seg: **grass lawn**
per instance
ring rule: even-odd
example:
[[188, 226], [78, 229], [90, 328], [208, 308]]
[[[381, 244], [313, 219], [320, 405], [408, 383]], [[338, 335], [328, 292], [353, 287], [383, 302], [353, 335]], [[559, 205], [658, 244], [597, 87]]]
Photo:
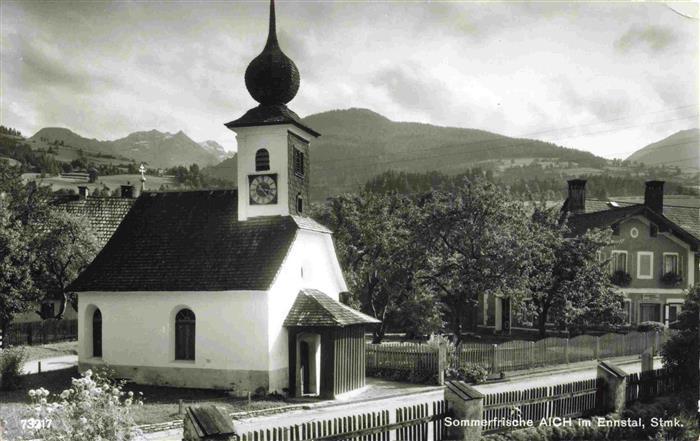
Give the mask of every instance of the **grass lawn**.
[[27, 361], [35, 360], [66, 355], [77, 355], [77, 341], [66, 341], [68, 342], [63, 342], [32, 346], [22, 346], [27, 354]]
[[[244, 398], [231, 397], [226, 392], [214, 390], [148, 386], [132, 384], [126, 384], [124, 391], [142, 392], [144, 405], [135, 409], [134, 416], [137, 424], [141, 425], [171, 421], [182, 418], [178, 413], [178, 401], [183, 400], [185, 406], [211, 404], [224, 408], [229, 412], [236, 412], [268, 409], [293, 404], [280, 397], [253, 398], [250, 403]], [[19, 390], [0, 392], [0, 419], [7, 421], [8, 439], [13, 439], [20, 434], [20, 420], [23, 416], [24, 410], [28, 401], [28, 390], [42, 387], [54, 394], [69, 388], [73, 377], [79, 377], [76, 367], [62, 370], [44, 372], [40, 374], [26, 375], [24, 383]]]

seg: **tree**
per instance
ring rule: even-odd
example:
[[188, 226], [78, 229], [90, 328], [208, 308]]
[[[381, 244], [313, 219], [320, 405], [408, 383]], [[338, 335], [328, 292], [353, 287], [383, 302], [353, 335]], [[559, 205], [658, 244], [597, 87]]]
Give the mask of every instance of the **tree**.
[[623, 295], [614, 289], [607, 274], [607, 263], [598, 260], [598, 251], [611, 243], [610, 233], [606, 231], [590, 231], [583, 235], [571, 237], [565, 223], [560, 222], [557, 211], [545, 209], [543, 205], [536, 205], [530, 225], [530, 238], [529, 245], [532, 261], [531, 269], [528, 280], [529, 301], [521, 303], [520, 314], [528, 312], [534, 315], [536, 324], [541, 337], [546, 337], [546, 323], [553, 322], [560, 328], [577, 334], [591, 325], [616, 326], [623, 323]]
[[676, 325], [676, 331], [664, 345], [661, 351], [664, 361], [664, 365], [678, 376], [684, 379], [689, 388], [696, 394], [698, 390], [698, 372], [700, 348], [698, 323], [700, 316], [700, 286], [698, 284], [687, 292], [686, 299]]
[[419, 202], [422, 218], [416, 231], [416, 240], [422, 242], [427, 264], [419, 276], [426, 286], [435, 292], [455, 336], [457, 345], [461, 342], [462, 330], [476, 325], [473, 314], [479, 301], [480, 294], [501, 295], [517, 298], [522, 289], [528, 273], [529, 258], [525, 242], [528, 237], [527, 218], [522, 203], [509, 199], [506, 193], [491, 183], [480, 180], [470, 181], [465, 179], [452, 193], [433, 191]]
[[427, 333], [438, 329], [441, 324], [438, 311], [434, 308], [434, 300], [417, 282], [415, 276], [424, 260], [422, 253], [413, 244], [413, 233], [410, 227], [410, 218], [415, 212], [415, 207], [409, 198], [395, 193], [379, 194], [364, 192], [359, 195], [345, 195], [329, 199], [319, 214], [320, 221], [333, 229], [340, 262], [349, 288], [362, 310], [380, 320], [381, 324], [374, 331], [373, 343], [380, 343], [389, 328], [400, 323], [410, 333]]
[[[54, 209], [46, 220], [44, 233], [37, 237], [34, 244], [37, 256], [34, 272], [34, 277], [37, 285], [45, 294], [47, 298], [58, 298], [62, 299], [61, 307], [54, 318], [61, 319], [69, 301], [75, 306], [75, 297], [65, 289], [87, 266], [92, 260], [99, 249], [97, 240], [85, 218], [71, 214], [59, 209]], [[41, 312], [37, 311], [45, 319]]]
[[[0, 328], [5, 336], [8, 325], [16, 314], [24, 312], [30, 309], [33, 301], [38, 300], [39, 292], [35, 289], [31, 275], [31, 269], [34, 257], [26, 239], [23, 235], [23, 228], [18, 220], [12, 219], [5, 197], [0, 197]], [[7, 339], [3, 339], [3, 346], [7, 346]]]

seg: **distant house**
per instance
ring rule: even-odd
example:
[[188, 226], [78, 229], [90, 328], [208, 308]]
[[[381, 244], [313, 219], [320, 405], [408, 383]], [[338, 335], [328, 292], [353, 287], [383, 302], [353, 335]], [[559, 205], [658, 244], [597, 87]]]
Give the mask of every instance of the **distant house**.
[[[647, 181], [643, 202], [602, 200], [586, 198], [586, 181], [580, 179], [568, 180], [568, 196], [561, 208], [562, 215], [570, 227], [572, 234], [581, 234], [592, 228], [611, 229], [616, 243], [599, 254], [599, 259], [609, 262], [609, 274], [625, 297], [624, 306], [627, 326], [634, 326], [646, 321], [652, 321], [670, 324], [676, 321], [685, 300], [684, 292], [700, 281], [700, 208], [689, 203], [677, 202], [670, 204], [664, 203], [663, 181]], [[478, 316], [479, 324], [501, 331], [520, 326], [515, 318], [508, 298], [482, 296]]]
[[251, 62], [246, 72], [246, 86], [259, 105], [225, 126], [236, 132], [238, 139], [237, 190], [173, 192], [145, 192], [139, 197], [102, 251], [70, 287], [79, 296], [79, 368], [83, 370], [108, 364], [119, 376], [139, 383], [185, 387], [226, 389], [242, 394], [249, 392], [286, 392], [291, 395], [318, 395], [333, 398], [364, 386], [365, 327], [378, 321], [339, 302], [339, 294], [347, 289], [334, 249], [331, 232], [307, 216], [310, 180], [309, 141], [320, 135], [305, 125], [286, 105], [296, 94], [300, 79], [294, 63], [281, 52], [276, 39], [274, 7], [271, 3], [269, 36], [264, 51]]
[[[78, 195], [62, 196], [53, 201], [53, 205], [75, 215], [84, 216], [93, 231], [96, 235], [99, 247], [103, 247], [109, 240], [135, 201], [134, 195], [136, 190], [131, 185], [123, 185], [121, 191], [121, 197], [90, 197], [87, 186], [80, 186]], [[59, 311], [62, 299], [45, 299], [34, 310], [16, 315], [13, 319], [13, 323], [23, 323], [40, 321], [42, 317], [52, 317]], [[63, 320], [73, 320], [78, 318], [75, 308], [68, 306], [63, 315]], [[37, 311], [42, 312], [40, 316]]]
[[691, 206], [664, 204], [664, 181], [647, 181], [643, 203], [586, 199], [585, 180], [569, 180], [569, 195], [562, 208], [568, 219], [568, 223], [574, 234], [580, 234], [591, 228], [610, 228], [617, 243], [602, 253], [599, 258], [610, 261], [609, 273], [625, 297], [625, 309], [628, 325], [635, 325], [648, 320], [669, 324], [676, 321], [684, 300], [683, 292], [700, 281], [699, 265], [700, 259], [700, 208]]

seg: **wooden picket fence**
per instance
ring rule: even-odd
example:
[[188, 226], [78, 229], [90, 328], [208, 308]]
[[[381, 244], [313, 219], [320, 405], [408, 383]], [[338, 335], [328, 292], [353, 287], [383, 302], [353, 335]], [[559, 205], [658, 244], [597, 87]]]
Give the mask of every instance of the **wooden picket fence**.
[[[571, 339], [561, 338], [546, 338], [536, 342], [515, 340], [499, 344], [463, 343], [458, 348], [449, 350], [446, 355], [448, 359], [444, 365], [454, 368], [466, 367], [472, 365], [480, 365], [493, 374], [510, 371], [530, 369], [531, 368], [621, 356], [638, 355], [651, 347], [656, 353], [669, 337], [669, 333], [646, 332], [646, 333], [632, 332], [628, 334], [606, 334], [602, 336], [581, 335]], [[440, 365], [438, 350], [435, 346], [417, 343], [392, 343], [388, 344], [367, 345], [366, 366], [370, 375], [378, 368], [406, 371], [425, 371], [436, 372]]]
[[684, 380], [681, 375], [671, 373], [665, 368], [655, 370], [631, 374], [626, 377], [627, 381], [626, 394], [626, 402], [629, 403], [639, 400], [648, 400], [661, 395], [664, 395], [680, 391], [684, 384]]
[[439, 365], [438, 349], [428, 345], [422, 344], [393, 344], [370, 345], [366, 345], [366, 368], [370, 371], [374, 369], [386, 368], [403, 371], [437, 372]]
[[35, 345], [51, 343], [63, 341], [77, 340], [78, 334], [78, 323], [77, 319], [69, 320], [54, 320], [50, 319], [36, 322], [11, 323], [2, 338], [6, 346]]
[[238, 439], [242, 441], [388, 441], [396, 440], [411, 441], [442, 441], [445, 437], [445, 427], [443, 423], [448, 414], [447, 403], [444, 399], [397, 408], [392, 419], [390, 410], [382, 410], [360, 414], [319, 420], [295, 425], [273, 427], [246, 432], [238, 435]]
[[498, 420], [530, 420], [538, 422], [543, 418], [547, 419], [557, 417], [577, 417], [587, 415], [597, 410], [600, 397], [598, 379], [590, 379], [570, 383], [490, 394], [484, 395], [484, 402], [483, 419], [488, 422], [484, 429], [485, 433], [503, 430], [503, 426], [498, 424]]

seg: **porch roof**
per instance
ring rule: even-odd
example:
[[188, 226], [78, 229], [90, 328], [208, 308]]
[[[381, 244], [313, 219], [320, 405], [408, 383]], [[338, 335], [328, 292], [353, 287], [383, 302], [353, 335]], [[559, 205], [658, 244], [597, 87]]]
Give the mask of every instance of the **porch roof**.
[[353, 309], [333, 299], [321, 291], [314, 289], [302, 289], [298, 294], [294, 303], [284, 322], [284, 327], [315, 326], [327, 327], [332, 326], [344, 326], [360, 324], [373, 324], [380, 323], [378, 320]]

